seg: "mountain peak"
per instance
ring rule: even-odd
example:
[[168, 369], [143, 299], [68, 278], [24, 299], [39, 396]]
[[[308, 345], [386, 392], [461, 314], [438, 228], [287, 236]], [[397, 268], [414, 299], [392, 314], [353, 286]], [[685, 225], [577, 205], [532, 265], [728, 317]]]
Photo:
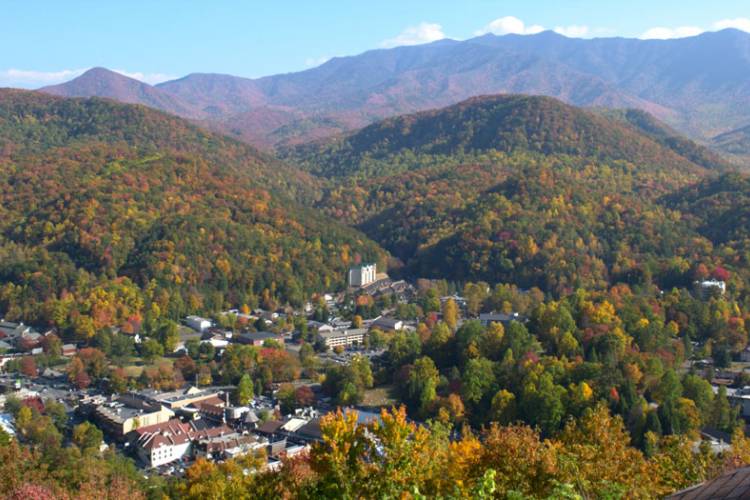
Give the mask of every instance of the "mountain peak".
[[40, 92], [66, 97], [98, 97], [107, 98], [130, 104], [140, 104], [181, 116], [191, 118], [200, 118], [201, 114], [178, 98], [148, 84], [114, 71], [101, 67], [93, 67], [74, 79], [61, 84], [39, 88]]

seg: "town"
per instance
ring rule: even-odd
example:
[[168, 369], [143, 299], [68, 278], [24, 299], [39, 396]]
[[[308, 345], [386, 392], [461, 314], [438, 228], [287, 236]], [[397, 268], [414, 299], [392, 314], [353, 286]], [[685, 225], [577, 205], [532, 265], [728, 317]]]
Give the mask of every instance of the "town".
[[[385, 273], [377, 274], [375, 264], [356, 266], [349, 271], [347, 292], [321, 294], [316, 304], [308, 302], [302, 310], [231, 309], [211, 318], [188, 316], [172, 327], [171, 338], [165, 343], [141, 337], [139, 333], [107, 332], [108, 349], [99, 338], [92, 347], [79, 342], [62, 344], [54, 329], [38, 329], [22, 323], [0, 321], [0, 383], [0, 430], [17, 437], [29, 411], [38, 416], [58, 412], [61, 431], [73, 434], [82, 426], [94, 433], [99, 451], [111, 448], [131, 458], [147, 472], [163, 475], [179, 475], [198, 458], [220, 461], [263, 451], [270, 471], [280, 466], [282, 457], [292, 457], [309, 448], [309, 444], [320, 440], [320, 416], [337, 409], [332, 397], [323, 392], [319, 374], [329, 365], [347, 365], [359, 358], [375, 364], [384, 351], [382, 337], [389, 332], [415, 330], [417, 322], [379, 314], [366, 320], [355, 314], [348, 320], [339, 316], [346, 307], [351, 313], [354, 302], [366, 304], [387, 299], [387, 312], [394, 312], [396, 304], [408, 305], [415, 297], [415, 287], [403, 281], [392, 281]], [[290, 373], [269, 376], [269, 384], [253, 383], [245, 374], [236, 386], [213, 383], [209, 374], [189, 368], [199, 359], [217, 363], [241, 352], [245, 346], [278, 353], [280, 365], [271, 370]], [[157, 367], [153, 379], [143, 367], [136, 383], [114, 382], [111, 377], [91, 380], [104, 370], [105, 354], [116, 359]], [[361, 422], [379, 418], [379, 409], [356, 408]], [[344, 412], [352, 411], [354, 406], [344, 406]], [[139, 366], [124, 367], [138, 371]]]
[[[310, 445], [321, 441], [321, 416], [339, 409], [356, 413], [359, 422], [378, 421], [380, 409], [398, 402], [373, 386], [373, 377], [386, 353], [388, 335], [399, 331], [414, 334], [420, 328], [416, 311], [426, 299], [434, 302], [431, 321], [445, 321], [457, 328], [471, 317], [484, 327], [527, 323], [527, 318], [505, 305], [503, 312], [482, 312], [457, 293], [439, 298], [430, 283], [413, 284], [391, 280], [386, 273], [377, 274], [376, 263], [351, 267], [346, 291], [321, 294], [301, 309], [251, 310], [246, 307], [225, 311], [212, 318], [189, 315], [178, 324], [168, 325], [166, 333], [143, 339], [139, 332], [106, 332], [90, 343], [62, 343], [54, 329], [40, 329], [10, 321], [0, 321], [0, 365], [5, 371], [0, 377], [0, 429], [10, 436], [27, 439], [29, 422], [41, 415], [53, 415], [60, 432], [78, 440], [83, 434], [99, 452], [110, 449], [131, 458], [145, 473], [179, 477], [198, 458], [221, 462], [250, 454], [264, 456], [266, 470], [278, 470], [284, 459], [309, 451]], [[714, 393], [722, 392], [739, 410], [742, 417], [750, 417], [750, 388], [741, 384], [750, 377], [750, 349], [743, 351], [734, 372], [726, 363], [700, 357], [701, 347], [695, 342], [693, 355], [682, 367], [711, 379]], [[700, 301], [726, 294], [725, 282], [705, 279], [694, 284], [694, 293]], [[717, 429], [703, 428], [700, 437], [719, 453], [729, 448], [730, 435]], [[213, 380], [211, 366], [220, 366], [225, 379]], [[247, 375], [252, 371], [261, 376], [253, 379]], [[518, 291], [526, 297], [534, 291]]]

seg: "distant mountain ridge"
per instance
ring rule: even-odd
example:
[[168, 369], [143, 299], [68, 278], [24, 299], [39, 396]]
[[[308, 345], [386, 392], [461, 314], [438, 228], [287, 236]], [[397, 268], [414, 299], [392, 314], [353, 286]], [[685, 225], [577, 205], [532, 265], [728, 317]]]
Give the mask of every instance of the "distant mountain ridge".
[[[85, 74], [70, 82], [40, 90], [61, 95], [95, 95], [144, 104], [187, 117], [260, 146], [297, 143], [358, 128], [382, 118], [450, 105], [476, 95], [504, 93], [547, 95], [575, 105], [614, 108], [635, 108], [647, 111], [689, 136], [709, 143], [712, 137], [750, 124], [750, 34], [730, 29], [687, 38], [668, 40], [645, 40], [620, 38], [572, 39], [548, 31], [532, 36], [508, 35], [504, 36], [486, 35], [463, 41], [443, 40], [429, 44], [369, 51], [355, 56], [334, 58], [320, 66], [305, 71], [253, 79], [214, 74], [193, 74], [146, 89], [108, 83], [100, 74]], [[103, 80], [98, 86], [90, 80]]]

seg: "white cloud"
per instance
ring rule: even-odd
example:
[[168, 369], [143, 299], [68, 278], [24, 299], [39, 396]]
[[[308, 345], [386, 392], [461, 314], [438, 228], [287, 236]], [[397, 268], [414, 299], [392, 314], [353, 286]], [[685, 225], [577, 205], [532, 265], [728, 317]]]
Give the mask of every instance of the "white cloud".
[[383, 48], [391, 48], [399, 46], [422, 44], [432, 42], [446, 38], [441, 25], [436, 23], [431, 23], [423, 22], [416, 26], [412, 26], [408, 27], [397, 36], [383, 41], [380, 45]]
[[54, 84], [69, 80], [78, 76], [87, 70], [83, 69], [66, 69], [58, 71], [50, 71], [50, 72], [31, 70], [25, 70], [12, 68], [5, 70], [0, 70], [0, 86], [7, 87], [36, 88], [35, 87]]
[[315, 67], [319, 66], [323, 64], [332, 58], [328, 56], [323, 56], [321, 57], [309, 57], [305, 59], [304, 64], [307, 67]]
[[741, 18], [722, 19], [711, 24], [709, 30], [695, 26], [684, 26], [671, 28], [667, 27], [655, 27], [648, 30], [642, 34], [639, 38], [644, 39], [668, 39], [689, 37], [698, 35], [706, 31], [717, 31], [729, 28], [734, 28], [750, 33], [750, 18], [739, 17]]
[[481, 29], [475, 32], [475, 36], [479, 36], [490, 33], [497, 35], [516, 34], [525, 35], [536, 34], [545, 30], [541, 25], [531, 25], [527, 26], [523, 21], [513, 16], [506, 16], [494, 20]]
[[175, 79], [175, 76], [161, 73], [151, 73], [133, 72], [129, 72], [125, 70], [117, 69], [113, 69], [114, 72], [119, 73], [123, 75], [152, 85], [166, 81]]
[[[0, 87], [34, 88], [61, 83], [68, 81], [79, 76], [88, 70], [88, 68], [78, 69], [65, 69], [57, 71], [49, 71], [27, 70], [11, 68], [6, 70], [0, 70]], [[149, 84], [154, 84], [169, 80], [176, 78], [171, 75], [160, 73], [131, 72], [119, 69], [114, 69], [113, 71]]]
[[572, 25], [568, 26], [558, 26], [553, 29], [557, 33], [570, 38], [582, 38], [589, 34], [589, 27], [584, 25]]
[[638, 38], [645, 39], [669, 39], [690, 37], [698, 35], [706, 31], [702, 28], [694, 26], [683, 26], [674, 28], [664, 27], [658, 27], [650, 28]]
[[718, 21], [712, 24], [712, 29], [716, 30], [720, 30], [729, 28], [733, 28], [741, 30], [746, 32], [750, 32], [750, 18], [735, 18], [733, 19], [726, 19]]

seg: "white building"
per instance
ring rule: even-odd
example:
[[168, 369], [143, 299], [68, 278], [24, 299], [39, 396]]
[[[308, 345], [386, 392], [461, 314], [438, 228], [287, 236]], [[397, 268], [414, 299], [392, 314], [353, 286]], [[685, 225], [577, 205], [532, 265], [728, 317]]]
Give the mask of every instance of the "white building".
[[723, 296], [726, 292], [726, 284], [724, 281], [716, 280], [706, 280], [702, 281], [696, 281], [694, 284], [696, 290], [701, 299], [706, 299], [714, 295]]
[[348, 347], [355, 345], [362, 345], [367, 334], [368, 330], [365, 328], [358, 329], [340, 330], [319, 333], [324, 340], [327, 348], [334, 348], [339, 346]]
[[349, 270], [349, 286], [354, 287], [363, 287], [375, 282], [377, 273], [376, 264], [372, 263], [370, 264], [364, 264], [353, 267]]
[[208, 329], [212, 326], [212, 322], [208, 319], [197, 316], [187, 316], [185, 321], [187, 326], [201, 333]]

